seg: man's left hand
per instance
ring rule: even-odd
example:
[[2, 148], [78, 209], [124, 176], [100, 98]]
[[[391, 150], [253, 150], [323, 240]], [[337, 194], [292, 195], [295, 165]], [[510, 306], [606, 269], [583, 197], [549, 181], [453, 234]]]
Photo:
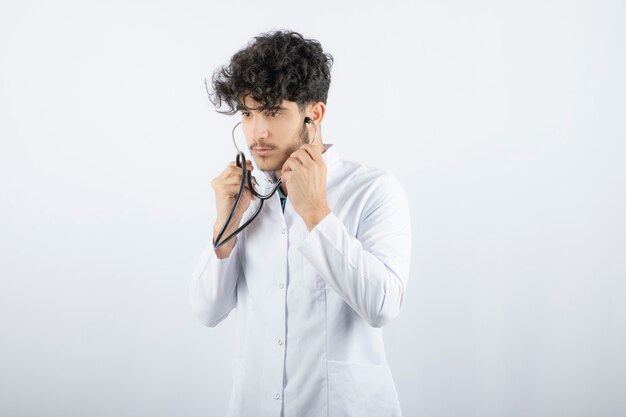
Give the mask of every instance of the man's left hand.
[[312, 145], [305, 144], [292, 154], [283, 165], [281, 173], [281, 179], [287, 190], [289, 200], [297, 213], [305, 222], [309, 231], [313, 229], [330, 211], [327, 204], [326, 195], [326, 177], [327, 169], [320, 151]]

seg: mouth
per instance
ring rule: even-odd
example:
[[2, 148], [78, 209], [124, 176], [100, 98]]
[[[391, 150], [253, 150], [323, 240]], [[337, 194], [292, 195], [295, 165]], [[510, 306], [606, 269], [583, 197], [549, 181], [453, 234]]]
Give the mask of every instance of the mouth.
[[271, 153], [274, 149], [275, 148], [263, 147], [255, 147], [254, 149], [253, 147], [253, 152], [257, 155], [261, 156], [265, 156]]

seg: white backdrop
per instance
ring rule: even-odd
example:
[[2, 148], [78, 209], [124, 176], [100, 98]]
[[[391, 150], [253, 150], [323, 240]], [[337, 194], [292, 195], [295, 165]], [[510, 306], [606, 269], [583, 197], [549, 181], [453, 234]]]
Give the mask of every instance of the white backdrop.
[[411, 205], [414, 241], [411, 276], [401, 316], [385, 328], [386, 349], [406, 417], [619, 416], [626, 415], [626, 220], [626, 7], [624, 1], [443, 1], [354, 3], [321, 0], [313, 3], [114, 0], [106, 1], [2, 1], [0, 11], [0, 416], [223, 416], [228, 402], [234, 315], [213, 330], [202, 326], [189, 311], [187, 288], [193, 266], [212, 233], [214, 204], [209, 182], [235, 156], [229, 134], [235, 118], [216, 114], [207, 99], [202, 80], [258, 33], [286, 27], [318, 40], [336, 58], [324, 129], [324, 142], [337, 144], [342, 156], [393, 172], [407, 189]]

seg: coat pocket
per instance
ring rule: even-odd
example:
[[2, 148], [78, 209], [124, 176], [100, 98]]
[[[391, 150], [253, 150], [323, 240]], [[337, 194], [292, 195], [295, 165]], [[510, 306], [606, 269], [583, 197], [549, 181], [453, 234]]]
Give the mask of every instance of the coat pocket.
[[389, 367], [385, 365], [376, 365], [328, 360], [329, 395], [329, 417], [401, 417], [402, 415], [393, 379]]

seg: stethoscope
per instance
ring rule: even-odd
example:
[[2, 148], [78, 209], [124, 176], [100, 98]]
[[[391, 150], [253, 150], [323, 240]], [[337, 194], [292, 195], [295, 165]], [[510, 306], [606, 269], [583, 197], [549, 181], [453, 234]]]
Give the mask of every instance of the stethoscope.
[[[214, 244], [214, 250], [222, 246], [238, 234], [252, 222], [261, 211], [264, 201], [272, 197], [282, 184], [280, 177], [273, 186], [269, 193], [265, 195], [261, 195], [255, 190], [256, 180], [252, 177], [251, 172], [247, 170], [247, 165], [245, 155], [238, 147], [236, 142], [235, 133], [238, 126], [242, 124], [241, 120], [232, 128], [232, 138], [234, 146], [237, 150], [236, 161], [236, 165], [242, 169], [242, 178], [239, 190], [234, 204], [224, 224], [216, 238]], [[246, 177], [248, 182], [248, 186], [253, 195], [260, 200], [258, 205], [252, 216], [248, 220], [229, 235], [222, 239], [224, 233], [228, 227], [239, 204], [245, 187]], [[310, 144], [313, 144], [317, 135], [317, 125], [308, 117], [304, 117], [304, 123], [313, 124], [315, 129], [313, 138]]]

